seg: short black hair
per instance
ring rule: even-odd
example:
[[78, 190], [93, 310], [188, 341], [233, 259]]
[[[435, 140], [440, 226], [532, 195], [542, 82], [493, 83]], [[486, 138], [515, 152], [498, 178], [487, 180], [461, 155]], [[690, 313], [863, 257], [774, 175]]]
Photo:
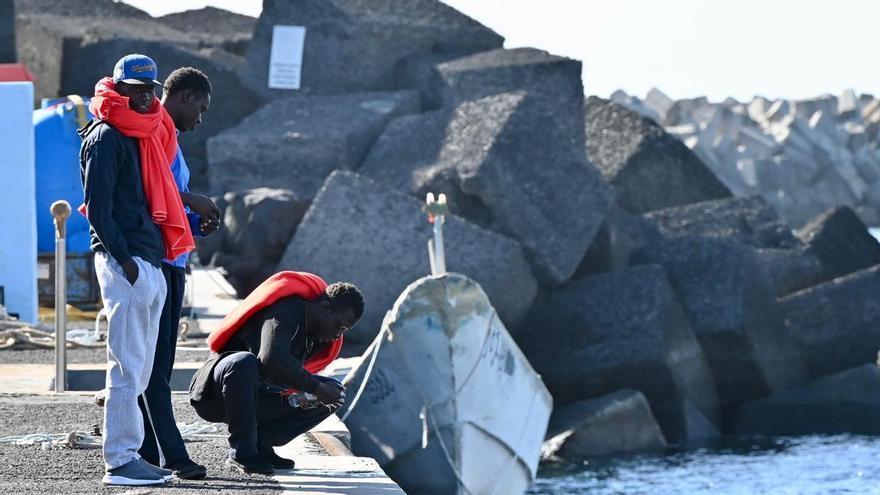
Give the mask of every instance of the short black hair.
[[202, 95], [210, 95], [212, 91], [212, 86], [207, 76], [201, 71], [192, 67], [183, 67], [175, 70], [166, 78], [163, 87], [164, 92], [169, 96], [184, 90], [189, 90], [194, 93]]
[[362, 294], [356, 286], [350, 283], [341, 282], [337, 282], [328, 286], [325, 291], [327, 298], [335, 309], [340, 309], [344, 307], [351, 308], [354, 312], [356, 319], [360, 319], [364, 311], [364, 302]]

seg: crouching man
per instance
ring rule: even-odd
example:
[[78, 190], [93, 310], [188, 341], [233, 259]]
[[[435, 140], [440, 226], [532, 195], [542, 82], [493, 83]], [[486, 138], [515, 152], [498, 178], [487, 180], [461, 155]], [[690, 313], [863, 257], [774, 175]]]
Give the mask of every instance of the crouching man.
[[[272, 447], [283, 445], [320, 423], [345, 402], [345, 389], [336, 379], [316, 375], [338, 356], [342, 346], [344, 333], [354, 326], [362, 315], [364, 306], [362, 295], [354, 285], [345, 283], [326, 284], [321, 278], [308, 273], [285, 271], [272, 276], [260, 285], [226, 317], [208, 339], [212, 354], [194, 376], [190, 388], [190, 402], [200, 417], [210, 422], [225, 422], [228, 426], [230, 447], [225, 466], [242, 473], [272, 474], [275, 469], [292, 469], [295, 461], [277, 456]], [[310, 394], [317, 399], [302, 401], [304, 393]]]

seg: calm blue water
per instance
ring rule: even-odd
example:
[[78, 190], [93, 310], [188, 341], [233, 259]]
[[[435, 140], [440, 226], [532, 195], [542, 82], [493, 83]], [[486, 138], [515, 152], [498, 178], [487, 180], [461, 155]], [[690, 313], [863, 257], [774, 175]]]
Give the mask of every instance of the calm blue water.
[[563, 465], [542, 464], [536, 485], [527, 493], [531, 495], [619, 495], [638, 495], [731, 494], [740, 495], [763, 494], [802, 495], [849, 494], [880, 495], [880, 437], [838, 435], [764, 439], [740, 440], [725, 445], [688, 451], [669, 452], [664, 455], [640, 455], [597, 461], [576, 462]]

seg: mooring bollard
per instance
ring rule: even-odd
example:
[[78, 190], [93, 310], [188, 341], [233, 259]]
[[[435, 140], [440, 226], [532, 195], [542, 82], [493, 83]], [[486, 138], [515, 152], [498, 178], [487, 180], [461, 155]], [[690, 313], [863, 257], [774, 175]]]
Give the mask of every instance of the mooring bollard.
[[71, 212], [71, 207], [67, 201], [61, 200], [53, 203], [50, 208], [54, 221], [56, 238], [55, 239], [55, 361], [56, 368], [55, 373], [55, 392], [65, 392], [67, 380], [66, 365], [66, 328], [67, 324], [66, 301], [66, 222]]
[[448, 212], [447, 198], [445, 194], [440, 193], [435, 201], [434, 194], [429, 192], [426, 197], [426, 210], [428, 214], [428, 220], [433, 226], [433, 239], [428, 241], [429, 258], [432, 275], [441, 275], [446, 273], [446, 266], [445, 249], [443, 235], [443, 225], [445, 221], [445, 216]]

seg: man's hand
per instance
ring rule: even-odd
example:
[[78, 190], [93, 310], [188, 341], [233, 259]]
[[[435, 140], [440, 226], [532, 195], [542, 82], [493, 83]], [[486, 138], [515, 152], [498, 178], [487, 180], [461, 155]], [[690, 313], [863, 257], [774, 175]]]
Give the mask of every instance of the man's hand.
[[337, 383], [331, 382], [321, 382], [314, 395], [318, 398], [319, 401], [326, 405], [335, 405], [340, 406], [344, 404], [345, 398], [345, 387]]
[[220, 209], [212, 199], [206, 196], [194, 193], [182, 193], [181, 197], [185, 205], [201, 217], [199, 228], [204, 235], [210, 235], [216, 231], [220, 225]]
[[133, 259], [129, 259], [121, 265], [124, 272], [126, 278], [132, 286], [134, 285], [139, 275], [139, 271], [138, 267], [136, 263]]
[[194, 212], [198, 214], [203, 218], [211, 218], [217, 220], [220, 216], [220, 209], [212, 199], [206, 196], [194, 193], [181, 194], [184, 204], [187, 206]]
[[202, 217], [199, 226], [201, 233], [207, 236], [212, 234], [218, 230], [220, 224], [219, 219]]

